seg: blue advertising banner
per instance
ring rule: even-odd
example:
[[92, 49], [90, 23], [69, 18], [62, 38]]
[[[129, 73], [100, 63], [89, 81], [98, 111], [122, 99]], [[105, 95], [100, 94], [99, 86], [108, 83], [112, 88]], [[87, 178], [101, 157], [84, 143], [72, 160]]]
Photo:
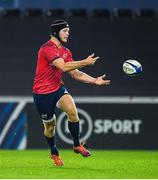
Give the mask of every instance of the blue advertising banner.
[[[158, 97], [84, 97], [74, 97], [77, 106], [80, 119], [80, 133], [81, 142], [87, 142], [87, 147], [94, 149], [142, 149], [157, 150], [158, 146], [157, 142], [158, 136], [157, 128], [158, 124], [158, 114], [157, 110], [158, 104]], [[0, 148], [6, 149], [18, 148], [16, 149], [24, 148], [32, 149], [43, 148], [48, 148], [43, 133], [42, 122], [37, 113], [31, 97], [0, 97]], [[57, 142], [60, 148], [68, 149], [72, 147], [72, 139], [67, 126], [67, 118], [66, 114], [57, 109], [57, 124], [56, 128], [57, 136]]]

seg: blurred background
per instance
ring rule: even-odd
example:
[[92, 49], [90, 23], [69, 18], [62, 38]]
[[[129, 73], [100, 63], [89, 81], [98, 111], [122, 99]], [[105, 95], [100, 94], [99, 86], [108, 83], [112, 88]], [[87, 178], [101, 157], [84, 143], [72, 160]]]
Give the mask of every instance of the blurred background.
[[[157, 129], [158, 123], [158, 81], [157, 77], [158, 59], [158, 0], [96, 0], [35, 0], [0, 0], [0, 102], [0, 149], [25, 149], [48, 148], [43, 135], [42, 123], [33, 104], [32, 96], [32, 86], [36, 65], [37, 55], [39, 47], [50, 38], [50, 25], [53, 20], [60, 19], [64, 19], [70, 23], [70, 37], [67, 46], [72, 52], [75, 60], [83, 59], [93, 52], [100, 57], [95, 66], [81, 69], [85, 72], [93, 76], [101, 75], [105, 73], [108, 79], [111, 79], [111, 85], [107, 87], [99, 87], [78, 82], [72, 79], [69, 75], [65, 74], [63, 80], [70, 93], [74, 98], [78, 109], [81, 122], [81, 141], [87, 141], [88, 147], [96, 149], [158, 149], [158, 133]], [[72, 144], [71, 138], [67, 128], [66, 118], [65, 114], [57, 110], [58, 119], [57, 130], [57, 135], [58, 143], [61, 148], [67, 149], [71, 148]], [[122, 72], [122, 63], [128, 59], [136, 59], [143, 65], [143, 72], [140, 76], [134, 77], [129, 77]]]

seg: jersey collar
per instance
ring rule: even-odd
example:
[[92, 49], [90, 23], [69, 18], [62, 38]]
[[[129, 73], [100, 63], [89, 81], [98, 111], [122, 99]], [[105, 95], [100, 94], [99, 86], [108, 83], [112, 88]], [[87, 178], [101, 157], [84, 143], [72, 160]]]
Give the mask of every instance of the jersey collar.
[[54, 46], [52, 47], [60, 48], [63, 46], [59, 47], [51, 40], [50, 41], [49, 39], [48, 44]]

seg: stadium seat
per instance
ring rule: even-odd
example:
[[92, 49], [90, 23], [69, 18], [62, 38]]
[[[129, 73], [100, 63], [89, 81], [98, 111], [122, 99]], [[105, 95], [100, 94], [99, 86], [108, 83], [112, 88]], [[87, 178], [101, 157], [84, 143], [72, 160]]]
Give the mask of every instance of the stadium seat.
[[19, 18], [21, 14], [21, 13], [20, 9], [4, 9], [3, 11], [2, 9], [1, 15], [2, 17], [13, 18]]
[[133, 17], [133, 13], [131, 9], [117, 9], [117, 8], [113, 10], [113, 18], [119, 20], [131, 20]]
[[37, 8], [38, 9], [29, 9], [25, 10], [24, 15], [24, 17], [42, 17], [43, 13], [43, 11], [42, 10]]
[[136, 11], [136, 18], [145, 19], [154, 19], [155, 17], [155, 11], [152, 9], [140, 9]]
[[64, 17], [65, 13], [65, 10], [63, 9], [49, 9], [45, 14], [45, 16], [49, 18], [56, 17]]
[[109, 19], [111, 16], [110, 11], [107, 9], [95, 9], [93, 10], [92, 11], [92, 17], [98, 18], [102, 18]]
[[86, 18], [88, 14], [86, 9], [71, 9], [70, 12], [70, 16], [73, 17], [77, 17]]

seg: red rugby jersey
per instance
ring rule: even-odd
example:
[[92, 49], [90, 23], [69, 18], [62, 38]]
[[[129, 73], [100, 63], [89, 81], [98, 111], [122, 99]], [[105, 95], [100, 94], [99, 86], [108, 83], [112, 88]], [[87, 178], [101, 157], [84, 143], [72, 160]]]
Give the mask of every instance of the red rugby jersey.
[[63, 46], [59, 48], [50, 40], [49, 41], [42, 45], [40, 49], [39, 48], [37, 63], [36, 72], [33, 85], [33, 93], [40, 94], [47, 94], [53, 92], [54, 92], [59, 89], [59, 87], [63, 84], [62, 81], [62, 76], [63, 72], [59, 69], [49, 63], [58, 58], [63, 58], [65, 62], [69, 62], [73, 61], [72, 56], [72, 55], [69, 49], [68, 49]]

